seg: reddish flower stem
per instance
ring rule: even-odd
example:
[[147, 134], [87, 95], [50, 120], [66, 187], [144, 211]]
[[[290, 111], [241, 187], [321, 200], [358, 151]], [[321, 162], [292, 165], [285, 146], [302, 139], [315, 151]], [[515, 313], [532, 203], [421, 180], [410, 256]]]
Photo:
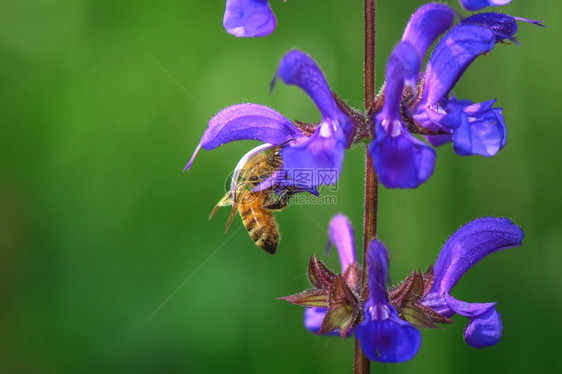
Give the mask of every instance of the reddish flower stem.
[[365, 42], [364, 77], [364, 87], [365, 105], [366, 113], [370, 115], [374, 102], [376, 94], [375, 85], [375, 6], [376, 0], [365, 0], [364, 3], [365, 29]]
[[[368, 145], [366, 146], [365, 181], [365, 200], [364, 223], [363, 260], [363, 300], [367, 300], [369, 293], [367, 279], [367, 263], [366, 258], [369, 242], [376, 236], [377, 224], [378, 184], [378, 179], [373, 167], [373, 161], [368, 151]], [[376, 0], [364, 0], [365, 32], [364, 86], [365, 112], [366, 118], [370, 123], [376, 94], [375, 85], [375, 6]], [[370, 361], [364, 354], [361, 348], [359, 340], [355, 339], [354, 374], [366, 374], [370, 373]]]

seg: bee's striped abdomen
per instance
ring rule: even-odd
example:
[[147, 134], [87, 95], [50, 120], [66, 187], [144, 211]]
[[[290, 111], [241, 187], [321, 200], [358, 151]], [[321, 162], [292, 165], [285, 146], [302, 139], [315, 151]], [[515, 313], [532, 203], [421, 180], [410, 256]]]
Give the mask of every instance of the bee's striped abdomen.
[[279, 233], [273, 215], [262, 206], [267, 195], [262, 193], [253, 193], [248, 195], [249, 198], [239, 204], [239, 213], [242, 219], [243, 223], [252, 239], [256, 244], [260, 248], [271, 254], [275, 254], [279, 241]]

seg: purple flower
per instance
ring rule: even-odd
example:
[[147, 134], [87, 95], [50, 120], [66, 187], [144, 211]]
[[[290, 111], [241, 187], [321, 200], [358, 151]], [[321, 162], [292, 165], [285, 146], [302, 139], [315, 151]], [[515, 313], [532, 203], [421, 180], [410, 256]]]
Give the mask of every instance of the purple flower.
[[460, 155], [479, 155], [487, 157], [493, 156], [505, 146], [507, 132], [501, 108], [493, 108], [495, 100], [479, 103], [474, 103], [468, 100], [459, 100], [449, 94], [450, 92], [469, 65], [479, 56], [492, 50], [495, 44], [505, 39], [515, 40], [513, 36], [517, 30], [517, 20], [529, 22], [540, 25], [540, 21], [532, 21], [495, 13], [481, 13], [467, 18], [451, 29], [440, 41], [431, 55], [425, 72], [423, 90], [420, 101], [412, 111], [414, 122], [430, 130], [440, 132], [440, 135], [429, 135], [425, 138], [436, 147], [452, 140], [455, 152]]
[[362, 349], [370, 360], [393, 363], [406, 361], [412, 359], [419, 350], [421, 343], [421, 333], [410, 323], [400, 318], [396, 309], [389, 302], [386, 291], [386, 285], [389, 280], [388, 269], [388, 253], [383, 244], [374, 238], [370, 243], [367, 257], [368, 269], [369, 298], [364, 307], [364, 320], [357, 328], [356, 336], [360, 341]]
[[339, 335], [344, 338], [354, 333], [359, 340], [363, 351], [370, 360], [385, 362], [402, 362], [412, 359], [420, 349], [421, 335], [418, 328], [439, 328], [436, 324], [453, 323], [450, 317], [457, 314], [470, 318], [465, 334], [465, 341], [473, 347], [480, 348], [496, 344], [499, 340], [502, 329], [500, 316], [495, 309], [495, 303], [469, 303], [455, 299], [450, 294], [451, 290], [465, 273], [480, 260], [490, 254], [503, 249], [521, 245], [523, 231], [508, 219], [488, 217], [475, 220], [462, 227], [450, 237], [443, 247], [434, 266], [430, 266], [426, 273], [414, 272], [397, 286], [389, 288], [388, 253], [384, 245], [375, 238], [370, 242], [367, 255], [369, 298], [364, 304], [361, 299], [363, 284], [360, 268], [356, 261], [353, 231], [348, 219], [340, 213], [331, 220], [329, 245], [336, 244], [343, 270], [342, 276], [333, 272], [313, 255], [307, 271], [312, 288], [281, 299], [306, 307], [304, 318], [305, 327], [312, 332], [325, 335]]
[[[348, 270], [351, 266], [357, 264], [355, 254], [355, 242], [353, 230], [349, 219], [344, 215], [340, 213], [331, 219], [329, 226], [329, 233], [328, 250], [332, 244], [336, 246], [341, 264], [342, 272], [350, 285], [358, 287], [358, 279], [352, 280]], [[307, 329], [314, 333], [318, 333], [320, 330], [328, 309], [322, 307], [306, 308], [304, 314], [304, 324]], [[339, 329], [322, 334], [337, 336], [341, 335]], [[354, 330], [350, 329], [348, 335], [352, 334]]]
[[490, 6], [501, 6], [506, 5], [512, 1], [510, 0], [460, 0], [461, 3], [464, 8], [470, 11], [476, 11], [484, 8]]
[[[387, 299], [385, 285], [388, 279], [388, 254], [383, 245], [375, 239], [370, 244], [368, 256], [370, 298], [364, 306], [364, 320], [357, 328], [356, 336], [360, 339], [362, 348], [369, 359], [382, 362], [401, 362], [413, 358], [419, 349], [421, 342], [421, 334], [416, 328], [406, 321], [400, 319], [396, 310]], [[336, 245], [341, 263], [343, 276], [352, 289], [360, 290], [361, 280], [353, 276], [352, 267], [357, 265], [355, 255], [355, 241], [352, 227], [347, 217], [342, 214], [338, 214], [330, 220], [328, 249], [332, 244]], [[311, 332], [318, 333], [323, 325], [328, 309], [321, 307], [304, 309], [304, 325]], [[333, 330], [322, 335], [340, 335], [340, 330]], [[349, 329], [347, 336], [353, 334], [353, 329]]]
[[435, 159], [435, 151], [430, 147], [410, 134], [401, 116], [402, 111], [401, 106], [404, 88], [405, 86], [415, 90], [422, 60], [425, 53], [429, 47], [439, 35], [450, 27], [454, 19], [454, 13], [451, 8], [443, 4], [427, 4], [418, 9], [411, 18], [406, 28], [401, 42], [394, 48], [387, 63], [384, 105], [381, 112], [376, 116], [375, 123], [376, 139], [370, 144], [370, 152], [374, 162], [374, 167], [382, 184], [388, 188], [414, 188], [425, 182], [432, 175]]
[[434, 277], [432, 287], [420, 302], [425, 306], [446, 317], [450, 317], [457, 313], [471, 319], [464, 333], [465, 342], [476, 349], [494, 345], [499, 341], [502, 330], [500, 315], [495, 308], [495, 303], [469, 303], [455, 299], [450, 294], [451, 290], [468, 270], [483, 258], [497, 251], [520, 245], [524, 235], [522, 230], [508, 219], [488, 217], [475, 220], [462, 227], [450, 237], [443, 247], [434, 266]]
[[[387, 362], [399, 362], [411, 359], [417, 352], [421, 343], [421, 336], [412, 324], [419, 327], [434, 327], [433, 322], [444, 323], [452, 323], [447, 319], [457, 313], [471, 319], [464, 333], [465, 342], [474, 348], [482, 348], [496, 344], [499, 340], [502, 330], [500, 315], [495, 309], [495, 303], [469, 303], [455, 299], [450, 294], [451, 290], [465, 273], [480, 260], [497, 251], [521, 245], [523, 231], [509, 220], [504, 218], [487, 217], [472, 221], [455, 232], [444, 245], [433, 268], [424, 275], [414, 273], [403, 283], [387, 291], [385, 285], [388, 281], [388, 255], [384, 245], [375, 239], [370, 244], [368, 255], [370, 299], [365, 304], [365, 320], [356, 328], [356, 335], [360, 340], [363, 351], [372, 360]], [[398, 312], [411, 323], [400, 318]]]
[[371, 144], [369, 150], [373, 158], [374, 167], [382, 184], [388, 188], [415, 188], [427, 180], [432, 175], [435, 159], [435, 151], [430, 147], [414, 137], [408, 132], [406, 124], [401, 120], [400, 105], [404, 85], [415, 87], [421, 59], [417, 51], [409, 42], [403, 41], [394, 48], [387, 65], [386, 76], [385, 101], [382, 111], [376, 116], [375, 127], [376, 138]]
[[455, 152], [460, 155], [480, 155], [489, 157], [494, 155], [506, 144], [506, 128], [501, 108], [493, 108], [495, 100], [479, 103], [466, 100], [459, 100], [450, 95], [450, 91], [475, 58], [492, 50], [495, 44], [505, 39], [514, 40], [518, 20], [540, 25], [540, 21], [532, 21], [495, 13], [482, 13], [466, 18], [449, 30], [438, 43], [429, 60], [425, 73], [420, 78], [420, 65], [430, 45], [453, 24], [454, 10], [443, 4], [432, 3], [420, 7], [409, 21], [401, 41], [392, 51], [387, 64], [383, 107], [375, 119], [375, 138], [370, 147], [374, 165], [382, 184], [389, 188], [415, 188], [425, 182], [432, 174], [435, 160], [435, 152], [431, 147], [411, 135], [408, 128], [417, 126], [416, 133], [425, 134], [427, 139], [434, 147], [452, 141]]
[[439, 145], [452, 140], [456, 152], [461, 155], [467, 155], [478, 154], [484, 156], [493, 156], [505, 145], [506, 133], [505, 125], [500, 108], [492, 108], [495, 100], [477, 104], [448, 97], [450, 91], [471, 62], [479, 55], [490, 51], [498, 40], [498, 35], [492, 29], [479, 25], [461, 22], [445, 35], [435, 49], [430, 59], [426, 70], [421, 103], [416, 108], [412, 117], [422, 126], [432, 130], [444, 132], [451, 135], [426, 136], [433, 145]]
[[[275, 146], [285, 143], [282, 150], [283, 169], [263, 182], [258, 188], [268, 188], [275, 184], [295, 187], [302, 190], [314, 190], [318, 185], [335, 183], [341, 170], [345, 149], [349, 144], [350, 133], [352, 126], [350, 119], [338, 107], [325, 78], [318, 66], [309, 56], [299, 50], [292, 50], [284, 56], [272, 83], [272, 87], [277, 79], [281, 78], [286, 84], [298, 86], [310, 96], [322, 114], [322, 123], [310, 125], [303, 131], [280, 113], [268, 107], [256, 104], [240, 104], [227, 107], [212, 117], [198, 147], [185, 169], [190, 168], [199, 149], [211, 150], [229, 142], [248, 139], [261, 141]], [[333, 171], [335, 179], [323, 180], [317, 177], [312, 180], [302, 181], [297, 179], [292, 172], [302, 170], [311, 170], [316, 171], [320, 169]]]
[[261, 37], [266, 36], [273, 32], [276, 26], [276, 19], [267, 0], [227, 0], [223, 21], [223, 24], [227, 32], [237, 37]]

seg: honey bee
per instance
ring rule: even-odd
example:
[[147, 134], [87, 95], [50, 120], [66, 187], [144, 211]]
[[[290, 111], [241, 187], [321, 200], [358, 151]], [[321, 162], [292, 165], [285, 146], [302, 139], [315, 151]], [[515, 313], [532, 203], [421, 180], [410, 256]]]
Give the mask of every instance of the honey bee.
[[214, 207], [209, 217], [210, 220], [221, 207], [232, 206], [225, 228], [225, 233], [227, 232], [235, 214], [238, 212], [250, 236], [257, 246], [271, 254], [275, 254], [280, 239], [278, 229], [271, 211], [279, 211], [286, 207], [289, 199], [294, 193], [292, 189], [287, 189], [277, 196], [272, 189], [268, 189], [260, 191], [251, 190], [271, 175], [282, 166], [281, 149], [282, 145], [273, 148], [269, 145], [263, 145], [263, 150], [247, 159], [243, 158], [237, 166], [232, 179], [231, 189]]

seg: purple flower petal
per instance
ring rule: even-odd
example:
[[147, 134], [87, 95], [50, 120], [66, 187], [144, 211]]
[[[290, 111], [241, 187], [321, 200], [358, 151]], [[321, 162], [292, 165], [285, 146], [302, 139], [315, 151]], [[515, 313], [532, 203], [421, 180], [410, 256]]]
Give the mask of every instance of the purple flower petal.
[[490, 6], [502, 6], [507, 4], [511, 2], [511, 0], [460, 0], [461, 3], [464, 8], [470, 11], [476, 11], [484, 8]]
[[411, 135], [399, 123], [394, 125], [395, 127], [399, 126], [398, 135], [388, 134], [385, 131], [377, 129], [377, 139], [371, 143], [369, 151], [374, 161], [374, 167], [379, 177], [381, 183], [388, 188], [415, 188], [429, 179], [433, 172], [435, 160], [435, 151], [430, 147]]
[[304, 312], [304, 324], [306, 329], [313, 333], [317, 333], [320, 329], [327, 311], [327, 308], [306, 308]]
[[347, 267], [356, 261], [355, 252], [355, 240], [353, 230], [349, 219], [343, 214], [339, 213], [331, 219], [329, 226], [329, 235], [328, 248], [333, 244], [337, 247], [342, 269], [342, 273], [346, 272]]
[[500, 125], [503, 130], [503, 135], [504, 133], [502, 140], [500, 144], [500, 149], [501, 149], [506, 145], [507, 137], [507, 129], [503, 115], [503, 109], [501, 108], [495, 108], [494, 111], [497, 117], [497, 119], [500, 123]]
[[466, 343], [475, 348], [481, 348], [493, 345], [499, 342], [502, 330], [502, 325], [500, 316], [495, 309], [495, 303], [469, 303], [455, 299], [450, 294], [451, 290], [466, 271], [483, 258], [488, 255], [497, 251], [520, 245], [523, 238], [523, 231], [509, 220], [504, 218], [485, 217], [471, 222], [460, 228], [446, 241], [434, 267], [434, 279], [432, 287], [429, 292], [421, 301], [423, 305], [446, 317], [452, 317], [455, 313], [465, 316], [471, 320], [466, 329], [464, 335]]
[[377, 115], [375, 127], [376, 139], [371, 143], [369, 151], [374, 160], [374, 167], [382, 184], [388, 188], [415, 188], [427, 180], [433, 171], [435, 151], [417, 139], [410, 135], [400, 118], [400, 106], [404, 85], [416, 86], [421, 59], [417, 50], [408, 41], [401, 41], [392, 52], [387, 65], [385, 91], [385, 101], [382, 111]]
[[[506, 38], [514, 40], [513, 36], [517, 30], [517, 18], [497, 13], [480, 13], [467, 18], [451, 29], [438, 44], [429, 61], [424, 80], [424, 89], [421, 102], [417, 107], [413, 116], [417, 123], [431, 130], [441, 130], [454, 133], [453, 140], [456, 152], [461, 155], [469, 155], [476, 154], [488, 157], [495, 155], [505, 144], [506, 140], [505, 124], [500, 108], [492, 109], [493, 101], [477, 104], [452, 98], [448, 100], [448, 95], [462, 74], [476, 57], [492, 49], [494, 44]], [[439, 138], [429, 137], [428, 140], [433, 143], [438, 142]], [[534, 23], [540, 25], [540, 21], [522, 20]]]
[[[327, 312], [327, 308], [321, 308], [306, 308], [304, 312], [304, 324], [306, 329], [313, 333], [317, 334], [321, 327], [325, 316]], [[336, 336], [340, 336], [340, 329], [334, 330], [320, 335]], [[347, 337], [353, 333], [353, 329], [350, 329], [347, 334]]]
[[447, 137], [439, 136], [430, 136], [426, 138], [434, 145], [441, 145], [444, 141], [453, 140], [455, 152], [460, 155], [478, 155], [490, 157], [496, 154], [505, 145], [507, 131], [503, 117], [501, 108], [492, 108], [495, 100], [475, 104], [466, 100], [453, 99], [449, 100], [443, 100], [442, 105], [427, 108], [422, 112], [417, 113], [414, 117], [422, 126], [434, 130], [440, 129], [444, 131], [452, 132], [452, 136]]
[[452, 135], [427, 135], [429, 136], [424, 136], [424, 137], [432, 146], [437, 147], [441, 146], [452, 141]]
[[466, 114], [462, 116], [461, 124], [453, 133], [453, 143], [455, 152], [460, 155], [479, 155], [487, 157], [493, 156], [505, 145], [506, 139], [506, 129], [500, 107], [484, 113], [481, 117], [473, 117]]
[[371, 360], [382, 362], [402, 362], [413, 358], [421, 346], [421, 334], [416, 328], [406, 321], [400, 319], [396, 310], [389, 302], [386, 295], [386, 284], [389, 280], [388, 273], [388, 253], [384, 245], [374, 238], [369, 244], [367, 256], [369, 292], [369, 298], [364, 307], [364, 320], [357, 328], [356, 335], [366, 356]]
[[402, 41], [407, 41], [417, 48], [421, 56], [424, 56], [428, 49], [438, 36], [450, 28], [454, 20], [455, 14], [453, 10], [448, 6], [444, 4], [435, 3], [431, 3], [422, 6], [413, 14], [403, 34]]
[[417, 80], [422, 60], [418, 51], [414, 46], [407, 41], [402, 41], [394, 48], [387, 63], [385, 78], [385, 99], [382, 112], [379, 117], [381, 121], [385, 118], [400, 118], [400, 105], [402, 98], [403, 89], [405, 84], [415, 87]]
[[478, 25], [489, 29], [495, 33], [497, 42], [507, 38], [516, 41], [513, 37], [517, 31], [518, 26], [515, 18], [506, 14], [498, 13], [479, 13], [462, 20], [459, 24], [466, 25]]
[[467, 344], [475, 348], [483, 348], [497, 344], [500, 340], [503, 328], [501, 320], [501, 315], [493, 308], [484, 314], [472, 319], [465, 329], [464, 339]]
[[368, 310], [366, 305], [365, 319], [357, 328], [356, 336], [359, 340], [363, 351], [368, 358], [373, 361], [393, 363], [402, 362], [412, 359], [417, 353], [421, 345], [421, 333], [413, 326], [409, 323], [399, 318], [394, 306], [388, 305], [382, 306], [387, 310], [385, 318], [381, 319], [373, 319], [372, 314]]
[[[294, 186], [306, 188], [335, 183], [341, 170], [345, 149], [349, 142], [349, 136], [353, 127], [350, 120], [338, 107], [325, 78], [318, 66], [309, 56], [299, 50], [292, 50], [283, 57], [272, 83], [272, 88], [278, 76], [287, 84], [296, 85], [305, 91], [313, 100], [323, 115], [323, 122], [318, 126], [313, 134], [308, 138], [303, 136], [297, 139], [282, 151], [284, 169], [294, 173], [305, 171], [311, 171], [316, 174], [312, 183], [302, 184], [294, 177]], [[334, 174], [336, 178], [325, 180], [319, 178], [319, 168]]]
[[[341, 129], [329, 122], [324, 122], [317, 128], [312, 136], [308, 137], [301, 137], [282, 150], [283, 168], [290, 171], [293, 175], [295, 185], [305, 187], [305, 188], [325, 184], [331, 184], [335, 183], [341, 171], [345, 150], [346, 140]], [[308, 185], [308, 180], [300, 182], [295, 174], [298, 172], [311, 172], [315, 174], [313, 183]], [[318, 170], [322, 169], [328, 173], [335, 174], [336, 178], [332, 178], [328, 180], [320, 180]]]
[[267, 0], [226, 0], [226, 7], [223, 20], [223, 24], [227, 32], [237, 37], [260, 37], [269, 35], [275, 28], [276, 24], [276, 20]]
[[541, 20], [532, 20], [519, 17], [514, 17], [515, 20], [523, 22], [529, 23], [542, 27], [546, 27], [546, 25], [542, 24], [545, 22]]
[[506, 218], [485, 217], [475, 220], [460, 228], [448, 239], [440, 253], [434, 268], [434, 281], [430, 292], [442, 295], [448, 294], [458, 281], [472, 266], [485, 257], [497, 251], [521, 245], [523, 237], [523, 230]]
[[497, 344], [500, 339], [502, 331], [502, 326], [500, 314], [496, 311], [495, 307], [496, 303], [468, 303], [457, 300], [450, 296], [446, 296], [445, 299], [451, 310], [470, 319], [470, 321], [465, 330], [464, 338], [467, 344], [475, 348], [483, 348]]
[[346, 117], [338, 108], [329, 86], [322, 72], [314, 60], [306, 54], [298, 50], [292, 50], [285, 55], [281, 61], [276, 74], [271, 84], [272, 89], [278, 77], [282, 79], [285, 84], [297, 86], [304, 90], [312, 99], [320, 110], [324, 119], [328, 118], [339, 120]]
[[430, 58], [426, 71], [423, 98], [421, 107], [429, 106], [433, 106], [445, 98], [472, 61], [481, 54], [490, 51], [493, 47], [496, 41], [494, 33], [490, 30], [481, 26], [471, 25], [457, 25], [450, 30], [437, 45]]
[[367, 260], [368, 268], [368, 283], [370, 295], [368, 298], [376, 303], [388, 303], [386, 295], [386, 284], [390, 282], [388, 268], [389, 264], [388, 253], [384, 245], [376, 239], [372, 239], [369, 245]]
[[474, 117], [481, 116], [492, 109], [496, 101], [495, 99], [480, 103], [475, 104], [467, 100], [463, 100], [451, 99], [450, 103], [455, 103], [463, 108], [464, 112]]
[[256, 104], [238, 104], [226, 108], [221, 111], [211, 118], [207, 128], [201, 140], [202, 149], [210, 150], [216, 148], [226, 143], [237, 140], [259, 140], [266, 143], [277, 145], [302, 135], [298, 129], [287, 119], [283, 115], [268, 107]]
[[455, 298], [449, 295], [445, 295], [444, 299], [449, 307], [453, 312], [468, 318], [475, 318], [486, 313], [491, 309], [495, 307], [496, 303], [495, 302], [489, 303], [469, 303], [455, 299]]
[[183, 171], [185, 171], [184, 172], [189, 170], [192, 164], [193, 163], [196, 156], [200, 150], [201, 148], [201, 143], [199, 143], [192, 155], [190, 159], [185, 167]]

